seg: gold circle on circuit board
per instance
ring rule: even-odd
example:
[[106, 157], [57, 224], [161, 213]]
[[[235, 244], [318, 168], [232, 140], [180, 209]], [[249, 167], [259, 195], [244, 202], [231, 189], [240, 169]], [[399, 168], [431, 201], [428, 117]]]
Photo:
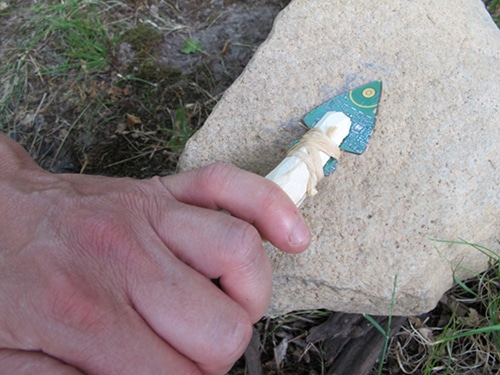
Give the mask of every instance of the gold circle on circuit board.
[[366, 98], [371, 98], [375, 96], [376, 94], [376, 90], [373, 88], [367, 88], [362, 91], [362, 96]]

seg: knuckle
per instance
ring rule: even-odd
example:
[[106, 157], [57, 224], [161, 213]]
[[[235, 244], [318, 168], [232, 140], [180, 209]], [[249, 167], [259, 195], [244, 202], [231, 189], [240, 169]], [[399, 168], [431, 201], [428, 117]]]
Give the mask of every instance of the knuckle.
[[286, 198], [286, 193], [275, 183], [271, 181], [266, 180], [267, 184], [263, 185], [262, 202], [264, 207], [272, 207], [278, 202], [282, 202], [284, 196]]
[[205, 167], [198, 170], [197, 175], [200, 187], [208, 190], [215, 189], [218, 191], [224, 190], [225, 186], [231, 183], [232, 179], [234, 178], [238, 170], [234, 167], [228, 164], [218, 162], [209, 165]]
[[71, 277], [60, 272], [54, 272], [48, 280], [48, 285], [49, 297], [47, 306], [49, 315], [54, 322], [66, 328], [69, 327], [78, 331], [88, 332], [102, 329], [105, 314], [101, 310], [101, 304], [97, 303], [97, 298], [89, 291], [79, 286], [77, 282]]
[[225, 363], [230, 367], [243, 354], [251, 339], [253, 331], [251, 322], [248, 316], [244, 310], [240, 308], [230, 316], [227, 314], [219, 319], [224, 320], [219, 323], [214, 325], [214, 337], [218, 338], [216, 345], [212, 345], [212, 356], [211, 361], [222, 364]]
[[223, 241], [224, 251], [224, 256], [228, 263], [234, 268], [240, 268], [246, 270], [252, 269], [259, 266], [262, 259], [263, 251], [261, 236], [255, 227], [241, 220], [234, 218], [232, 223], [229, 227]]
[[226, 339], [222, 345], [223, 350], [226, 354], [227, 358], [229, 358], [233, 361], [237, 360], [243, 353], [248, 345], [252, 336], [252, 325], [247, 314], [240, 314], [234, 318], [234, 328], [230, 332]]
[[77, 229], [71, 231], [69, 240], [71, 247], [80, 251], [81, 255], [88, 256], [101, 262], [105, 260], [110, 260], [114, 261], [121, 260], [126, 260], [134, 244], [130, 234], [132, 230], [121, 217], [111, 212], [98, 212], [85, 215], [81, 215], [76, 218], [77, 222], [72, 224], [72, 228]]
[[87, 239], [98, 244], [97, 248], [107, 249], [120, 242], [120, 239], [124, 238], [126, 234], [124, 228], [124, 224], [122, 219], [112, 214], [103, 213], [94, 217], [90, 217], [86, 223], [87, 229]]
[[127, 184], [128, 188], [125, 190], [117, 193], [117, 200], [121, 205], [121, 206], [130, 210], [135, 213], [139, 214], [158, 213], [162, 201], [171, 196], [161, 181], [160, 177], [156, 176], [148, 180], [138, 181], [132, 181]]
[[131, 224], [138, 225], [125, 219], [116, 212], [80, 210], [79, 214], [68, 219], [69, 223], [61, 228], [59, 235], [68, 251], [67, 255], [73, 257], [71, 263], [78, 262], [79, 266], [84, 265], [87, 273], [87, 277], [98, 274], [98, 279], [117, 285], [126, 285], [127, 281], [135, 271], [148, 262], [145, 248], [139, 243], [134, 234], [138, 229]]
[[235, 173], [235, 167], [229, 164], [221, 162], [216, 162], [200, 169], [199, 170], [203, 177], [209, 180], [216, 180], [221, 178], [225, 178], [229, 174]]

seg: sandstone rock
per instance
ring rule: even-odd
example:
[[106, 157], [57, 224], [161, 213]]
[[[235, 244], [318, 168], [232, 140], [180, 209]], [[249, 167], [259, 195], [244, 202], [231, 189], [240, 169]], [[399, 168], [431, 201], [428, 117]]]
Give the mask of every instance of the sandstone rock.
[[298, 256], [284, 254], [269, 246], [269, 252], [275, 272], [273, 298], [269, 314], [301, 309], [324, 308], [347, 312], [385, 314], [389, 312], [394, 280], [397, 274], [395, 314], [417, 314], [431, 309], [452, 283], [453, 274], [464, 277], [486, 268], [486, 257], [472, 247], [435, 242], [431, 239], [465, 240], [486, 246], [499, 252], [500, 216], [500, 34], [480, 0], [404, 1], [380, 0], [376, 2], [368, 0], [294, 0], [276, 19], [273, 30], [240, 77], [226, 93], [204, 126], [189, 142], [179, 164], [181, 171], [219, 161], [228, 162], [265, 176], [282, 158], [289, 144], [304, 132], [298, 122], [304, 114], [330, 97], [372, 80], [382, 80], [384, 86], [375, 130], [365, 153], [360, 156], [343, 153], [337, 171], [318, 185], [319, 194], [306, 200], [301, 208], [313, 232], [313, 241], [308, 251]]

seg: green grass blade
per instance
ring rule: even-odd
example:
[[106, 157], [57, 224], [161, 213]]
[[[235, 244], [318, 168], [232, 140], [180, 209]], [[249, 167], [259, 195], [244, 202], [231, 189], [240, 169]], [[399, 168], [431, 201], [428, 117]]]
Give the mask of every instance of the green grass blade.
[[478, 297], [479, 295], [465, 284], [463, 281], [454, 275], [453, 278], [455, 283], [457, 284], [468, 293], [469, 293], [475, 297]]
[[435, 341], [435, 344], [445, 343], [461, 338], [479, 334], [487, 334], [496, 332], [500, 332], [500, 324], [496, 324], [498, 325], [493, 325], [491, 326], [468, 330], [457, 334], [452, 335], [448, 337], [441, 338]]
[[476, 244], [463, 240], [447, 240], [435, 239], [431, 238], [431, 240], [437, 242], [441, 243], [445, 243], [459, 245], [465, 245], [470, 246], [474, 248], [487, 256], [497, 260], [500, 260], [500, 254], [484, 246]]
[[386, 335], [386, 331], [374, 318], [367, 314], [363, 314], [363, 317], [369, 321], [385, 338]]
[[496, 9], [495, 8], [499, 6], [500, 4], [500, 0], [494, 0], [489, 4], [488, 9], [491, 13], [492, 12]]

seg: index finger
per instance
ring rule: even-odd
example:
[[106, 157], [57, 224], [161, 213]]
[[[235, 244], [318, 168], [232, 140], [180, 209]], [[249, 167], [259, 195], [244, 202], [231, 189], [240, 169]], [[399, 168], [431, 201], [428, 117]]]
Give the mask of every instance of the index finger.
[[287, 252], [297, 253], [306, 249], [309, 244], [311, 236], [308, 228], [296, 206], [281, 188], [273, 182], [262, 177], [227, 164], [217, 163], [206, 167], [162, 178], [161, 181], [171, 194], [178, 200], [184, 203], [212, 209], [223, 209], [235, 216], [255, 226], [263, 236], [280, 249]]

